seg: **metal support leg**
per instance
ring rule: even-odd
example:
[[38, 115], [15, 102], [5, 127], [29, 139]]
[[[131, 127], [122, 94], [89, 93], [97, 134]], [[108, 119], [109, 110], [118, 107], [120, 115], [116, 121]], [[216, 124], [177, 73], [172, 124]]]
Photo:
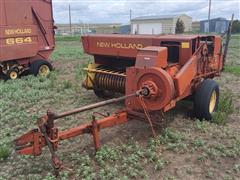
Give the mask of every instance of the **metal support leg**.
[[93, 140], [95, 148], [95, 151], [98, 151], [100, 148], [100, 142], [99, 129], [95, 116], [93, 116], [92, 126], [92, 130]]

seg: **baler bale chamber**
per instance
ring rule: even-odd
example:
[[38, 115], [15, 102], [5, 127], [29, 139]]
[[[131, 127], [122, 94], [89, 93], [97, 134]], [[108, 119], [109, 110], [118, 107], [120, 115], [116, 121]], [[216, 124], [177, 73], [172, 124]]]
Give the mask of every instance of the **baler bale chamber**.
[[54, 23], [52, 11], [52, 0], [27, 0], [23, 1], [15, 0], [0, 0], [0, 73], [6, 77], [11, 79], [15, 79], [23, 73], [27, 71], [35, 75], [41, 74], [39, 75], [45, 76], [49, 74], [50, 70], [52, 70], [52, 66], [49, 60], [49, 58], [55, 46], [54, 33]]

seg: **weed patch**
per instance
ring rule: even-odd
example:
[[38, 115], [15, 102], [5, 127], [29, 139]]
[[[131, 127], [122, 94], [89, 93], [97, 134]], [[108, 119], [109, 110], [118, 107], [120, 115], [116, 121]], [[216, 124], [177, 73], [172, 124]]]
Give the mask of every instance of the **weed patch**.
[[205, 121], [201, 121], [197, 119], [195, 122], [195, 129], [196, 129], [205, 133], [206, 132], [208, 131], [209, 127], [209, 122]]
[[154, 168], [156, 169], [154, 170], [162, 170], [164, 166], [168, 163], [164, 158], [161, 158], [157, 160]]
[[232, 168], [235, 173], [240, 173], [240, 164], [235, 164], [233, 168]]
[[185, 138], [183, 134], [179, 132], [175, 131], [174, 130], [170, 128], [166, 128], [164, 131], [163, 135], [159, 137], [161, 142], [161, 143], [165, 145], [167, 150], [180, 151], [184, 152], [187, 148], [187, 144], [184, 143]]
[[226, 93], [221, 95], [219, 101], [217, 113], [216, 111], [213, 115], [213, 119], [212, 121], [217, 124], [225, 124], [227, 120], [228, 115], [232, 113], [234, 108], [233, 105], [232, 99], [232, 95]]
[[198, 138], [196, 139], [192, 142], [192, 143], [195, 149], [196, 148], [203, 147], [205, 143], [203, 139], [199, 138]]
[[63, 88], [65, 89], [69, 89], [73, 86], [71, 82], [67, 80], [63, 81]]
[[10, 155], [10, 148], [7, 146], [1, 146], [0, 149], [0, 160], [6, 160]]

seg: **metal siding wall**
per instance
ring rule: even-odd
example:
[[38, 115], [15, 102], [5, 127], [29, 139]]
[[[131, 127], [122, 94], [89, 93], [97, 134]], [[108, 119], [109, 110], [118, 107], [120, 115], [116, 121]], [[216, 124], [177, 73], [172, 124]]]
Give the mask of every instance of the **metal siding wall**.
[[216, 24], [216, 20], [212, 21], [210, 21], [210, 32], [216, 32], [216, 28], [215, 30]]
[[168, 34], [170, 34], [174, 33], [174, 29], [175, 29], [173, 21], [175, 20], [171, 19], [168, 19], [170, 20], [162, 20], [163, 27], [162, 30], [163, 28], [162, 33]]
[[162, 34], [162, 24], [160, 23], [141, 23], [143, 24], [139, 24], [139, 34]]
[[[221, 33], [221, 32], [222, 27], [224, 31], [226, 31], [228, 26], [229, 21], [228, 20], [224, 20], [214, 19], [212, 20], [210, 20], [210, 32], [214, 32]], [[205, 22], [209, 22], [206, 20], [202, 21], [200, 21], [200, 32], [205, 33]], [[222, 23], [221, 27], [217, 27], [216, 29], [216, 24], [218, 23]]]
[[138, 25], [136, 23], [132, 23], [131, 26], [131, 34], [137, 34], [138, 29]]
[[162, 19], [164, 20], [160, 19], [162, 20], [142, 20], [134, 21], [134, 19], [131, 23], [131, 33], [134, 34], [134, 27], [132, 26], [136, 26], [134, 24], [138, 25], [138, 33], [139, 31], [139, 24], [144, 24], [157, 23], [162, 24], [162, 33], [169, 34], [169, 33], [172, 34], [173, 26], [173, 19]]
[[203, 33], [204, 33], [204, 22], [202, 20], [200, 23], [200, 32]]
[[[160, 24], [161, 22], [162, 26], [162, 33], [167, 34], [175, 34], [175, 28], [178, 17], [179, 18], [183, 21], [185, 26], [185, 32], [192, 31], [192, 18], [188, 16], [183, 15], [170, 19], [165, 19], [147, 20], [132, 20], [131, 25], [131, 33], [134, 34], [134, 29], [133, 24], [138, 24], [136, 25], [143, 24], [158, 23]], [[138, 33], [139, 31], [139, 26], [138, 28]]]
[[219, 33], [223, 33], [227, 30], [228, 22], [229, 21], [223, 20], [219, 20], [221, 21], [216, 21], [215, 24], [215, 32]]

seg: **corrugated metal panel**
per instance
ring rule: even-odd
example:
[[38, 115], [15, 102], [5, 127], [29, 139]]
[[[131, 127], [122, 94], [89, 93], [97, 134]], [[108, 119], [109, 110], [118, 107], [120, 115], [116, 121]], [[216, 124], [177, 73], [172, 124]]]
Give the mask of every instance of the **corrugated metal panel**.
[[[156, 28], [156, 24], [160, 24], [162, 25], [158, 25], [162, 27], [161, 33], [170, 34], [168, 33], [173, 33], [173, 20], [148, 20], [146, 21], [141, 21], [132, 23], [131, 29], [131, 33], [134, 34], [139, 34], [145, 30], [143, 30], [139, 29], [143, 27], [142, 23], [143, 24], [147, 24], [146, 27], [147, 28], [149, 29], [152, 24], [152, 29], [155, 29]], [[157, 30], [157, 32], [160, 32], [160, 30]], [[142, 25], [141, 27], [139, 26]], [[153, 33], [156, 34], [158, 33]]]
[[[131, 33], [133, 34], [137, 34], [141, 33], [142, 30], [139, 29], [139, 25], [142, 24], [154, 24], [159, 23], [157, 24], [162, 24], [162, 33], [167, 34], [174, 34], [175, 32], [176, 23], [178, 18], [179, 18], [184, 21], [185, 31], [192, 31], [192, 19], [190, 16], [184, 15], [179, 15], [179, 16], [172, 15], [172, 17], [174, 16], [174, 18], [170, 19], [162, 19], [158, 18], [163, 16], [153, 16], [157, 19], [153, 19], [151, 15], [149, 18], [145, 17], [141, 18], [138, 18], [138, 20], [134, 19], [131, 21]], [[166, 16], [164, 17], [168, 17], [170, 16]], [[153, 27], [152, 27], [153, 29], [155, 28]], [[147, 28], [147, 25], [146, 26]]]
[[200, 32], [206, 33], [209, 32], [223, 33], [227, 30], [229, 22], [229, 21], [223, 18], [214, 18], [216, 19], [211, 19], [210, 22], [210, 28], [208, 32], [208, 20], [200, 21]]
[[123, 25], [119, 27], [119, 33], [122, 34], [130, 34], [131, 28], [131, 26], [129, 25]]
[[161, 34], [162, 32], [162, 24], [160, 23], [142, 23], [144, 24], [139, 24], [139, 34]]

